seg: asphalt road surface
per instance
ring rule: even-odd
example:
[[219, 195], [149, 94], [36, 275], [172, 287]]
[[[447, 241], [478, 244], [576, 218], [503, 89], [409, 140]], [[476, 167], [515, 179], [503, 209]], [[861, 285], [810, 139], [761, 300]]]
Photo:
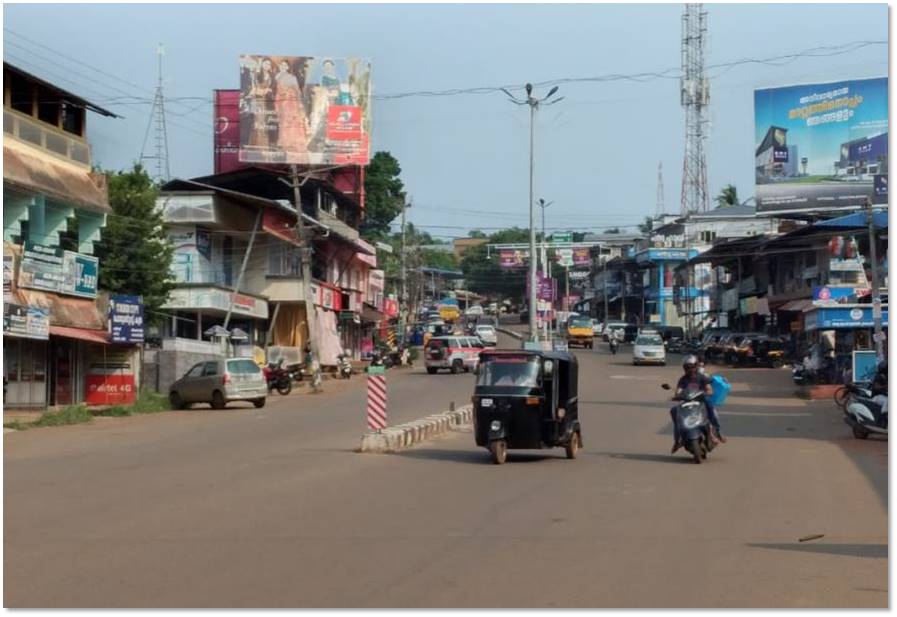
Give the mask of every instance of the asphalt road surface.
[[[887, 442], [854, 440], [830, 403], [807, 404], [792, 397], [787, 370], [724, 370], [734, 388], [721, 417], [729, 442], [713, 452], [705, 465], [694, 465], [684, 454], [670, 455], [669, 402], [658, 384], [678, 377], [678, 367], [632, 367], [627, 346], [615, 357], [602, 344], [580, 353], [580, 408], [585, 446], [577, 460], [566, 460], [561, 450], [511, 452], [507, 465], [494, 466], [469, 432], [459, 432], [398, 454], [356, 454], [363, 429], [363, 379], [328, 385], [328, 393], [271, 398], [264, 409], [197, 410], [97, 421], [91, 425], [41, 429], [4, 435], [4, 605], [16, 607], [887, 607]], [[473, 380], [471, 375], [427, 374], [419, 367], [387, 373], [395, 423], [469, 401]], [[801, 544], [797, 539], [813, 534], [824, 536]]]

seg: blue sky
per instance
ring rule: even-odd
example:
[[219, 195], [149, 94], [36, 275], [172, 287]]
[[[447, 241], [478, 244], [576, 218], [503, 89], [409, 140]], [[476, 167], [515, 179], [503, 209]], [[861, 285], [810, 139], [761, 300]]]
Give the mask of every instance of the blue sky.
[[[212, 171], [212, 89], [238, 87], [237, 59], [241, 53], [358, 56], [372, 59], [375, 94], [537, 82], [560, 78], [659, 71], [679, 66], [681, 5], [90, 5], [8, 5], [4, 5], [4, 59], [126, 116], [118, 121], [91, 116], [88, 124], [96, 162], [107, 168], [123, 168], [139, 156], [156, 80], [156, 44], [165, 44], [165, 90], [175, 101], [170, 106], [169, 135], [172, 176], [200, 176]], [[684, 124], [676, 79], [656, 79], [644, 82], [618, 81], [561, 85], [565, 100], [539, 112], [536, 128], [536, 196], [556, 202], [548, 210], [548, 228], [593, 228], [635, 224], [655, 210], [657, 165], [663, 163], [666, 211], [679, 211]], [[414, 202], [409, 219], [437, 236], [461, 236], [469, 229], [527, 225], [528, 113], [495, 94], [374, 101], [374, 150], [390, 150], [401, 162], [404, 182]], [[754, 136], [753, 89], [760, 87], [887, 75], [887, 47], [873, 46], [845, 55], [799, 59], [777, 66], [750, 64], [712, 71], [708, 166], [711, 195], [733, 182], [743, 199], [753, 194]], [[888, 5], [850, 4], [708, 5], [708, 65], [746, 58], [767, 58], [806, 49], [864, 40], [887, 40]], [[140, 98], [122, 105], [114, 99], [127, 95]]]

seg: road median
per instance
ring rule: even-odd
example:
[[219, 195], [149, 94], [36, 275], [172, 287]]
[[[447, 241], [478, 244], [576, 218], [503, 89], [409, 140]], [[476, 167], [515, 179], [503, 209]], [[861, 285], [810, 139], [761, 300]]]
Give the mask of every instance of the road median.
[[458, 430], [472, 421], [472, 405], [467, 405], [457, 409], [429, 415], [421, 419], [386, 428], [381, 431], [372, 431], [362, 435], [360, 453], [387, 453], [400, 451], [441, 435]]

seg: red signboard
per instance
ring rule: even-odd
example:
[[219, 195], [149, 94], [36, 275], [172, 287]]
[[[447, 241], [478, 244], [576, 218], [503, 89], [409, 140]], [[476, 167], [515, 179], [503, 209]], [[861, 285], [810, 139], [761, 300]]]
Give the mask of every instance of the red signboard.
[[394, 299], [384, 299], [384, 308], [383, 313], [388, 317], [394, 317], [398, 315], [398, 301]]
[[229, 172], [247, 166], [239, 162], [240, 132], [240, 119], [239, 108], [240, 90], [214, 90], [214, 170], [216, 174]]
[[136, 393], [135, 378], [133, 374], [94, 375], [86, 375], [86, 403], [90, 405], [123, 404], [132, 404], [136, 399]]

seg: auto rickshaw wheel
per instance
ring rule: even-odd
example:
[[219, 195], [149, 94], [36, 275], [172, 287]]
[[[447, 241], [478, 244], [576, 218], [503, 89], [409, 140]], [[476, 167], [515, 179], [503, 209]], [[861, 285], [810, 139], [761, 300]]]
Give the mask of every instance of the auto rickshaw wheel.
[[506, 462], [507, 456], [507, 442], [504, 440], [496, 440], [489, 443], [489, 449], [494, 463], [500, 465]]
[[580, 446], [580, 437], [578, 432], [574, 432], [570, 440], [565, 447], [566, 455], [567, 459], [576, 459]]

